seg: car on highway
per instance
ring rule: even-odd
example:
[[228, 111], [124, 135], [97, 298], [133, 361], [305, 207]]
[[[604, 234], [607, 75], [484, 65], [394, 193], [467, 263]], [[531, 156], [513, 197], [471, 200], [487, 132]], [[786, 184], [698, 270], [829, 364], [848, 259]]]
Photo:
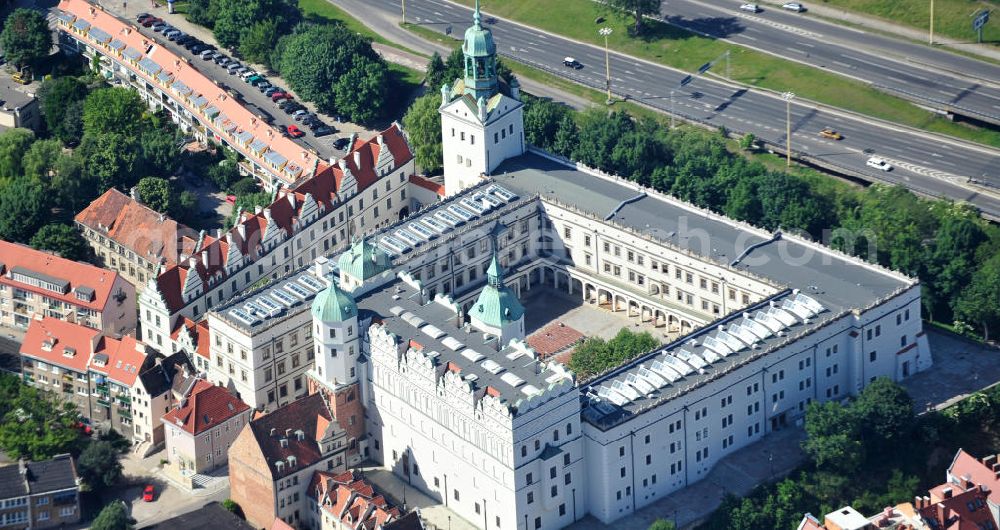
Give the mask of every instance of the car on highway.
[[304, 137], [305, 133], [295, 125], [289, 125], [287, 128], [287, 132], [290, 137], [295, 138], [299, 138]]
[[842, 134], [830, 127], [824, 127], [819, 133], [820, 136], [829, 139], [836, 140], [840, 140], [843, 138]]
[[144, 502], [153, 502], [155, 495], [155, 489], [153, 485], [146, 485], [143, 491], [143, 495], [142, 497]]
[[892, 170], [893, 166], [891, 165], [885, 160], [879, 157], [870, 157], [866, 163], [867, 166], [883, 171], [887, 172]]
[[782, 5], [783, 9], [796, 12], [801, 12], [805, 11], [805, 7], [801, 3], [795, 2], [787, 2]]
[[573, 57], [565, 57], [563, 61], [563, 65], [575, 69], [582, 69], [583, 65]]
[[761, 11], [760, 7], [755, 3], [742, 3], [739, 9], [745, 11], [751, 12], [753, 13], [757, 13]]

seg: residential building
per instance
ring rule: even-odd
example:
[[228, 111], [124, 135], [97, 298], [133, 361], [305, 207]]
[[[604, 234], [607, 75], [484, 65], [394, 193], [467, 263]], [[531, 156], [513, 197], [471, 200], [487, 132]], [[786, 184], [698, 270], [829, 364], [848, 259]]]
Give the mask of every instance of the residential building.
[[20, 460], [15, 464], [0, 467], [0, 528], [16, 530], [58, 528], [78, 524], [81, 518], [79, 494], [80, 485], [73, 458], [66, 453], [48, 460], [35, 462]]
[[22, 128], [39, 132], [42, 121], [39, 103], [34, 93], [28, 91], [23, 87], [15, 83], [9, 74], [4, 72], [0, 74], [0, 130], [15, 128]]
[[347, 156], [294, 188], [279, 190], [272, 204], [253, 213], [245, 213], [231, 230], [217, 237], [205, 236], [194, 253], [174, 266], [168, 267], [153, 280], [140, 298], [140, 321], [144, 340], [159, 348], [169, 349], [170, 338], [186, 318], [197, 322], [212, 308], [261, 285], [285, 276], [306, 266], [314, 259], [345, 247], [354, 235], [379, 228], [406, 216], [409, 211], [408, 178], [414, 171], [413, 157], [398, 124], [393, 125], [367, 141], [354, 138]]
[[174, 530], [178, 529], [191, 530], [252, 530], [256, 528], [223, 507], [217, 502], [210, 502], [196, 510], [186, 512], [160, 522], [142, 527], [140, 530]]
[[87, 264], [66, 259], [19, 244], [0, 241], [0, 325], [25, 329], [36, 315], [55, 318], [97, 329], [109, 335], [118, 336], [133, 332], [136, 326], [136, 289], [116, 272]]
[[315, 471], [342, 472], [346, 470], [347, 432], [338, 424], [321, 394], [312, 394], [252, 420], [242, 431], [229, 450], [230, 497], [241, 506], [248, 521], [256, 527], [269, 527], [276, 517], [294, 526], [299, 526], [312, 516], [306, 500]]
[[224, 387], [216, 386], [205, 380], [197, 380], [175, 406], [162, 416], [162, 421], [165, 433], [167, 457], [174, 471], [184, 476], [209, 472], [226, 463], [230, 446], [251, 418], [252, 409]]
[[182, 389], [195, 372], [184, 351], [165, 357], [131, 336], [116, 338], [105, 335], [98, 330], [49, 317], [35, 318], [29, 326], [20, 349], [22, 376], [27, 384], [56, 393], [64, 400], [74, 403], [82, 414], [101, 428], [112, 428], [137, 444], [145, 444], [145, 450], [149, 450], [164, 442], [160, 418], [175, 401], [176, 389]]
[[399, 525], [393, 524], [404, 518], [400, 508], [391, 505], [371, 484], [355, 471], [336, 473], [316, 471], [307, 492], [309, 512], [309, 516], [300, 527], [312, 530], [394, 530]]
[[292, 186], [321, 172], [329, 166], [315, 152], [284, 136], [201, 72], [186, 59], [142, 34], [136, 27], [104, 11], [102, 7], [84, 0], [60, 0], [55, 18], [56, 28], [59, 34], [59, 45], [65, 53], [84, 56], [89, 64], [96, 62], [105, 77], [113, 82], [136, 90], [154, 111], [164, 110], [180, 128], [206, 144], [210, 140], [238, 152], [243, 159], [241, 171], [260, 180], [266, 189], [272, 190], [281, 186]]
[[197, 252], [202, 241], [198, 233], [168, 217], [147, 207], [128, 195], [112, 187], [76, 215], [74, 219], [77, 227], [98, 258], [104, 266], [118, 272], [141, 293], [149, 280], [159, 273], [161, 266], [170, 267]]

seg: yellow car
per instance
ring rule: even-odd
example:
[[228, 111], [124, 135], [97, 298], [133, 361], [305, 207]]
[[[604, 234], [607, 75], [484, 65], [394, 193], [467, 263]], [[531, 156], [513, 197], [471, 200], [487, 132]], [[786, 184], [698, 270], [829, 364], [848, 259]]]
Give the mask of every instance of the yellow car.
[[840, 140], [844, 137], [840, 133], [830, 127], [826, 127], [819, 132], [819, 135], [825, 138], [836, 140]]

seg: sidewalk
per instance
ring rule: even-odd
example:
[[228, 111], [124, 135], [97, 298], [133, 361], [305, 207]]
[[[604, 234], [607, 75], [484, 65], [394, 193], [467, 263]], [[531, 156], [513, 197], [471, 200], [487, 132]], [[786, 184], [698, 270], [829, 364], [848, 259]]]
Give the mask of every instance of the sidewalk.
[[[827, 6], [819, 2], [811, 2], [806, 5], [810, 13], [825, 18], [858, 26], [875, 31], [894, 35], [926, 44], [929, 37], [929, 31], [897, 24], [889, 20], [843, 10], [835, 7]], [[988, 58], [995, 61], [1000, 61], [1000, 48], [989, 44], [980, 44], [972, 42], [961, 41], [935, 33], [934, 40], [936, 46], [958, 50], [963, 52]], [[762, 0], [766, 3], [779, 7], [785, 2], [782, 0]]]

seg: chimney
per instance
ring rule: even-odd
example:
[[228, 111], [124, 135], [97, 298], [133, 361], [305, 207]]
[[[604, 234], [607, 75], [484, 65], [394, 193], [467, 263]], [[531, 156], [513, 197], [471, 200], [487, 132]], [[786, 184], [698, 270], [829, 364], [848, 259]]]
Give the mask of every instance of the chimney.
[[352, 133], [349, 139], [348, 150], [352, 150], [354, 149], [354, 145], [358, 137], [357, 133]]
[[378, 145], [380, 146], [384, 145], [384, 139], [382, 134], [378, 134], [376, 138]]
[[942, 490], [942, 494], [944, 499], [948, 499], [952, 498], [952, 494], [953, 492], [952, 488], [948, 487]]
[[201, 252], [202, 261], [204, 268], [208, 269], [209, 267], [209, 255], [207, 251], [208, 250], [205, 250]]
[[285, 430], [285, 438], [290, 437], [292, 431], [293, 430], [289, 428]]
[[345, 159], [341, 159], [337, 161], [337, 163], [338, 167], [342, 170], [340, 171], [346, 172], [347, 170], [346, 161]]
[[227, 232], [225, 235], [225, 240], [227, 244], [227, 245], [231, 247], [234, 243], [233, 237], [231, 232]]
[[289, 192], [286, 196], [290, 205], [293, 209], [296, 207], [296, 200], [295, 193], [293, 192]]
[[354, 151], [353, 154], [353, 158], [355, 166], [360, 170], [361, 166], [361, 155], [359, 151]]
[[923, 508], [921, 496], [915, 496], [914, 499], [914, 507], [918, 510], [922, 509]]
[[270, 208], [264, 208], [262, 212], [268, 224], [272, 224], [272, 220]]
[[246, 240], [246, 228], [244, 223], [240, 221], [237, 225], [237, 232], [242, 242]]
[[271, 428], [270, 431], [270, 436], [272, 437], [276, 436], [277, 429], [275, 428]]
[[996, 462], [997, 464], [997, 456], [995, 455], [990, 455], [983, 458], [982, 462], [986, 467], [991, 468]]
[[198, 261], [197, 258], [193, 256], [189, 258], [189, 268], [192, 272], [196, 269]]

